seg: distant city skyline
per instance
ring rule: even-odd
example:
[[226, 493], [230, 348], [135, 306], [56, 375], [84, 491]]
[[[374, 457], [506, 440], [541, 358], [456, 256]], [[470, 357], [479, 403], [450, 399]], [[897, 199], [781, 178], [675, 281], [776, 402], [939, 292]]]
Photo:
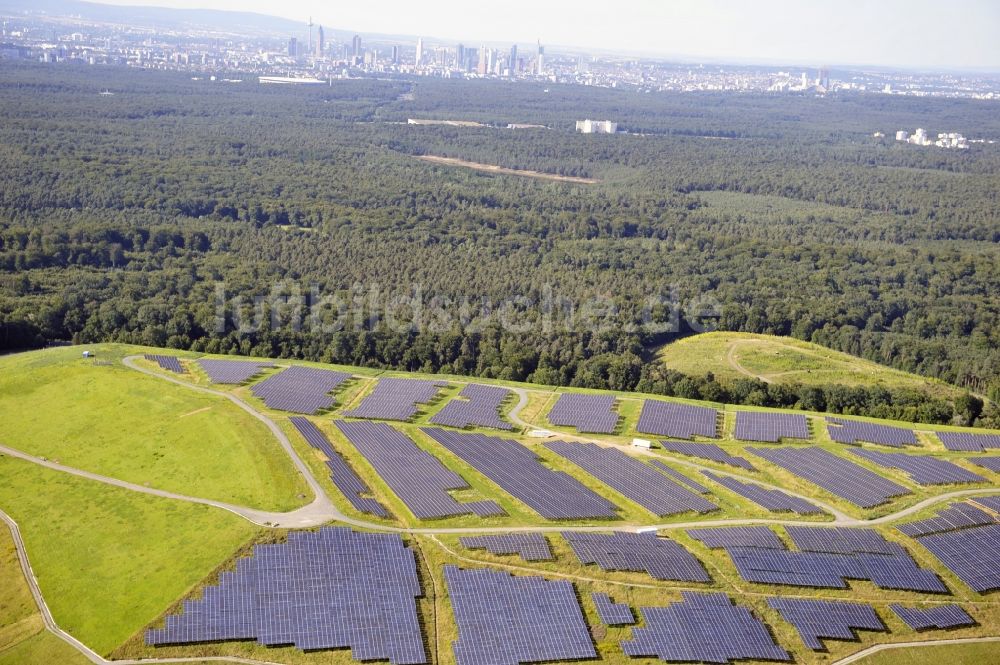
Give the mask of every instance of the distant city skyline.
[[106, 4], [135, 5], [251, 11], [306, 22], [310, 19], [330, 29], [404, 35], [469, 43], [490, 42], [534, 43], [539, 37], [544, 44], [593, 50], [719, 61], [773, 63], [822, 63], [832, 65], [874, 65], [921, 69], [1000, 69], [1000, 39], [995, 38], [1000, 22], [1000, 2], [988, 0], [953, 0], [944, 7], [932, 0], [848, 0], [805, 2], [790, 0], [756, 0], [748, 3], [731, 0], [621, 0], [616, 3], [558, 0], [547, 2], [510, 0], [488, 11], [471, 12], [468, 1], [437, 0], [427, 3], [398, 0], [385, 0], [376, 6], [364, 3], [338, 4], [335, 8], [318, 0], [290, 0], [279, 4], [264, 0], [105, 0]]

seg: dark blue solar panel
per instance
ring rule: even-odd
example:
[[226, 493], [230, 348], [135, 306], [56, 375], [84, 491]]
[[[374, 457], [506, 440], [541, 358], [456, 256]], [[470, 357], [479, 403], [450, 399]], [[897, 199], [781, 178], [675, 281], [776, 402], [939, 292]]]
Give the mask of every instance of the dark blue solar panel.
[[973, 590], [981, 593], [1000, 589], [1000, 524], [990, 524], [924, 536], [919, 538], [919, 543], [928, 549], [946, 566]]
[[637, 432], [682, 439], [690, 439], [696, 436], [711, 438], [717, 438], [718, 434], [717, 430], [718, 412], [712, 408], [652, 400], [645, 400], [636, 428]]
[[330, 471], [331, 480], [355, 509], [381, 517], [390, 517], [388, 512], [376, 499], [366, 496], [372, 492], [369, 487], [337, 452], [324, 434], [309, 419], [299, 416], [289, 418], [293, 424], [311, 446], [321, 451], [327, 458], [326, 464]]
[[379, 475], [405, 504], [415, 516], [421, 519], [429, 519], [474, 513], [482, 517], [506, 514], [494, 501], [459, 503], [448, 492], [452, 490], [469, 488], [467, 482], [454, 472], [446, 468], [438, 459], [418, 447], [412, 440], [386, 423], [335, 421], [336, 426], [371, 464]]
[[860, 507], [869, 508], [884, 504], [894, 497], [912, 493], [908, 489], [843, 458], [837, 456], [819, 447], [812, 446], [799, 448], [758, 448], [748, 447], [746, 450], [784, 468], [791, 473], [810, 481], [828, 491]]
[[463, 546], [470, 549], [484, 549], [495, 555], [511, 555], [516, 554], [526, 561], [537, 561], [550, 560], [554, 559], [546, 537], [539, 533], [511, 533], [479, 536], [461, 537], [460, 541]]
[[785, 546], [779, 537], [769, 527], [761, 525], [751, 526], [721, 527], [692, 529], [685, 531], [690, 537], [701, 542], [709, 548], [750, 547], [784, 550]]
[[618, 532], [610, 535], [578, 532], [563, 532], [563, 536], [567, 541], [582, 564], [597, 564], [603, 571], [622, 571], [645, 572], [656, 579], [701, 582], [709, 582], [710, 578], [701, 563], [689, 552], [676, 542], [667, 538], [659, 538], [655, 534]]
[[668, 466], [663, 462], [659, 460], [651, 460], [650, 464], [675, 480], [685, 485], [695, 491], [701, 494], [710, 494], [710, 490], [706, 487], [693, 479], [679, 472]]
[[971, 498], [970, 501], [971, 501], [979, 506], [995, 513], [1000, 514], [1000, 495], [993, 495], [991, 496], [979, 496]]
[[683, 600], [664, 607], [642, 607], [640, 610], [645, 622], [644, 627], [632, 629], [632, 639], [621, 643], [624, 654], [634, 657], [657, 657], [665, 661], [723, 663], [746, 659], [778, 661], [791, 661], [791, 656], [776, 644], [767, 626], [746, 609], [733, 604], [729, 597], [721, 593], [682, 592]]
[[620, 417], [613, 409], [614, 403], [614, 396], [564, 393], [550, 411], [548, 418], [553, 425], [574, 427], [581, 433], [613, 433]]
[[476, 384], [467, 384], [456, 399], [452, 400], [430, 419], [433, 424], [462, 428], [470, 426], [479, 426], [511, 431], [514, 426], [500, 418], [500, 409], [503, 402], [511, 393], [509, 389], [501, 387]]
[[937, 432], [938, 437], [948, 450], [956, 451], [981, 452], [990, 449], [1000, 449], [1000, 434], [978, 434], [962, 432]]
[[954, 604], [939, 605], [925, 608], [911, 608], [896, 604], [891, 604], [890, 608], [905, 623], [911, 628], [918, 631], [932, 629], [946, 629], [976, 625], [975, 621], [961, 606]]
[[868, 442], [892, 447], [913, 446], [919, 445], [915, 434], [912, 430], [867, 422], [833, 417], [826, 418], [828, 432], [832, 440], [841, 443], [852, 445]]
[[767, 603], [780, 613], [782, 617], [796, 628], [806, 646], [814, 650], [826, 650], [820, 639], [833, 639], [855, 641], [859, 640], [855, 631], [860, 629], [884, 632], [889, 631], [873, 608], [869, 605], [832, 601], [786, 598], [770, 598]]
[[595, 605], [598, 615], [603, 623], [608, 626], [625, 625], [631, 625], [635, 623], [635, 617], [629, 605], [625, 604], [614, 603], [608, 594], [602, 593], [592, 593], [591, 597]]
[[791, 512], [802, 515], [823, 513], [823, 511], [811, 503], [805, 500], [775, 489], [768, 489], [752, 483], [739, 481], [730, 477], [717, 475], [707, 471], [702, 471], [705, 476], [722, 485], [762, 507], [773, 512]]
[[615, 448], [607, 448], [591, 443], [569, 443], [554, 441], [544, 443], [548, 449], [572, 462], [614, 489], [658, 516], [672, 515], [690, 511], [705, 513], [718, 510], [718, 506], [686, 488], [674, 482], [640, 461]]
[[352, 376], [348, 373], [294, 365], [252, 386], [251, 390], [255, 396], [263, 400], [269, 408], [303, 414], [312, 414], [332, 407], [335, 401], [329, 394]]
[[433, 381], [393, 378], [381, 378], [371, 393], [365, 396], [355, 409], [344, 413], [345, 417], [385, 420], [407, 421], [419, 412], [417, 405], [429, 402], [435, 398], [441, 385], [445, 384]]
[[206, 373], [212, 383], [223, 384], [241, 384], [246, 382], [266, 368], [270, 368], [274, 366], [271, 362], [207, 359], [198, 359], [198, 364]]
[[1000, 473], [1000, 456], [986, 456], [982, 457], [972, 457], [966, 458], [967, 461], [978, 466], [996, 473]]
[[156, 362], [160, 368], [169, 371], [180, 374], [185, 372], [177, 357], [163, 355], [145, 354], [144, 358], [149, 361]]
[[345, 528], [325, 528], [315, 532], [291, 532], [286, 543], [255, 546], [253, 556], [238, 560], [235, 572], [222, 572], [218, 586], [205, 587], [202, 599], [185, 602], [183, 614], [167, 616], [164, 629], [148, 630], [145, 643], [152, 646], [253, 639], [266, 646], [294, 645], [303, 650], [349, 648], [355, 660], [386, 660], [395, 665], [420, 664], [427, 662], [415, 598], [422, 596], [414, 554], [396, 534], [358, 533]]
[[753, 471], [755, 467], [744, 458], [731, 455], [715, 444], [692, 443], [663, 440], [660, 444], [664, 449], [682, 454], [718, 462], [724, 464]]
[[531, 450], [514, 440], [432, 428], [422, 428], [422, 431], [515, 497], [547, 519], [617, 518], [617, 507], [567, 474], [547, 468]]
[[453, 643], [456, 665], [516, 665], [523, 663], [596, 658], [597, 654], [573, 586], [569, 581], [553, 581], [538, 577], [515, 577], [505, 573], [487, 569], [463, 569], [447, 565], [444, 573], [458, 630], [458, 640]]
[[994, 517], [979, 507], [964, 503], [956, 503], [945, 509], [939, 511], [935, 517], [904, 524], [897, 527], [900, 532], [912, 537], [918, 537], [935, 533], [953, 531], [969, 527], [990, 524], [997, 521]]
[[736, 415], [736, 425], [734, 435], [738, 440], [776, 443], [783, 438], [810, 439], [807, 417], [797, 414], [762, 412], [738, 411]]
[[849, 451], [855, 455], [883, 467], [902, 470], [915, 482], [921, 485], [986, 482], [984, 478], [949, 461], [926, 455], [911, 455], [904, 453], [889, 453], [870, 450], [859, 449]]

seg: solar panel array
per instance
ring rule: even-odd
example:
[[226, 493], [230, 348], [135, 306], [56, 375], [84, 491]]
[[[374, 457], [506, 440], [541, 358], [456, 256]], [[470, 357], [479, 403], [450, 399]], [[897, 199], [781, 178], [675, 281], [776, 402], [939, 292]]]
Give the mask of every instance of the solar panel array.
[[710, 578], [701, 563], [689, 552], [676, 542], [667, 538], [660, 538], [651, 533], [640, 533], [618, 532], [609, 535], [577, 532], [562, 532], [581, 564], [595, 564], [605, 571], [646, 572], [655, 579], [697, 582], [709, 582]]
[[562, 580], [553, 581], [538, 577], [515, 577], [505, 573], [488, 569], [462, 569], [448, 564], [444, 572], [458, 630], [458, 640], [453, 643], [456, 665], [518, 665], [522, 663], [595, 658], [597, 654], [573, 586], [570, 582]]
[[962, 432], [937, 432], [938, 437], [948, 450], [956, 451], [981, 452], [991, 449], [1000, 449], [1000, 434], [978, 434]]
[[703, 494], [710, 494], [710, 490], [706, 487], [693, 479], [673, 469], [660, 460], [652, 460], [651, 465], [655, 467], [675, 480], [685, 485], [696, 492]]
[[998, 522], [993, 516], [978, 507], [965, 503], [956, 503], [938, 512], [935, 517], [901, 525], [896, 528], [904, 534], [913, 537], [918, 537], [932, 534], [958, 530], [969, 527], [986, 525]]
[[755, 526], [720, 527], [692, 529], [686, 531], [688, 536], [703, 543], [707, 547], [714, 549], [718, 548], [741, 547], [752, 547], [770, 549], [781, 549], [785, 547], [780, 538], [768, 526], [759, 525]]
[[608, 594], [595, 592], [590, 595], [595, 605], [598, 615], [603, 623], [608, 626], [625, 625], [633, 625], [635, 622], [635, 617], [630, 606], [626, 604], [614, 603]]
[[715, 439], [718, 435], [717, 428], [718, 412], [711, 408], [652, 400], [646, 400], [643, 405], [636, 428], [637, 432], [682, 439], [691, 439], [695, 435]]
[[431, 428], [422, 428], [422, 431], [515, 497], [547, 519], [617, 518], [618, 507], [580, 483], [570, 475], [547, 468], [531, 450], [511, 439]]
[[909, 489], [819, 447], [812, 447], [774, 449], [770, 448], [747, 448], [748, 451], [784, 468], [791, 473], [805, 479], [842, 498], [860, 507], [869, 508], [883, 504], [894, 497], [912, 493]]
[[185, 371], [177, 357], [163, 355], [145, 354], [144, 356], [145, 360], [155, 362], [159, 365], [160, 368], [169, 371], [176, 373], [181, 374]]
[[910, 455], [903, 453], [891, 453], [862, 449], [857, 449], [849, 451], [855, 455], [885, 468], [893, 468], [903, 471], [915, 482], [921, 485], [929, 485], [984, 482], [986, 479], [949, 461], [926, 455]]
[[327, 459], [326, 464], [329, 470], [332, 482], [356, 510], [382, 517], [390, 517], [388, 512], [376, 499], [364, 496], [371, 493], [371, 489], [355, 472], [332, 446], [328, 438], [309, 419], [299, 416], [289, 418], [292, 423], [300, 433], [312, 447], [323, 452]]
[[274, 367], [273, 363], [264, 361], [223, 360], [211, 359], [198, 359], [198, 364], [206, 373], [212, 383], [221, 384], [231, 384], [238, 385], [248, 381], [264, 369]]
[[448, 494], [449, 490], [466, 489], [470, 487], [462, 477], [447, 468], [436, 458], [420, 448], [409, 438], [386, 423], [335, 421], [337, 427], [369, 462], [380, 476], [417, 518], [429, 519], [474, 513], [482, 517], [506, 514], [500, 506], [492, 501], [460, 503]]
[[987, 456], [983, 457], [974, 457], [966, 458], [967, 461], [978, 466], [997, 473], [1000, 473], [1000, 456]]
[[735, 438], [740, 440], [777, 443], [783, 438], [809, 439], [810, 437], [807, 418], [803, 415], [795, 414], [743, 411], [738, 411], [736, 415]]
[[564, 393], [549, 412], [548, 419], [553, 425], [574, 427], [581, 433], [600, 433], [609, 434], [613, 432], [619, 420], [619, 414], [613, 410], [614, 396]]
[[927, 608], [910, 608], [897, 604], [890, 604], [890, 609], [905, 623], [911, 628], [917, 631], [931, 629], [946, 629], [976, 625], [975, 621], [961, 606], [954, 604], [940, 605]]
[[995, 523], [979, 526], [975, 526], [953, 531], [942, 532], [920, 537], [918, 542], [934, 554], [939, 560], [972, 589], [981, 593], [1000, 589], [1000, 524]]
[[1000, 495], [993, 495], [991, 496], [978, 496], [970, 499], [972, 502], [993, 512], [1000, 514]]
[[364, 397], [355, 409], [344, 413], [346, 417], [385, 420], [408, 421], [418, 412], [418, 404], [424, 404], [434, 399], [441, 384], [435, 381], [393, 378], [381, 378], [371, 393]]
[[513, 430], [513, 425], [502, 420], [499, 414], [502, 403], [510, 393], [507, 388], [476, 384], [467, 384], [457, 396], [465, 400], [453, 399], [429, 420], [435, 424], [463, 428], [473, 425], [503, 430]]
[[851, 445], [857, 445], [863, 442], [873, 443], [892, 447], [913, 446], [919, 445], [915, 434], [912, 430], [867, 422], [831, 417], [827, 417], [826, 420], [828, 433], [833, 441]]
[[793, 496], [776, 489], [768, 489], [753, 483], [743, 482], [730, 477], [716, 475], [708, 471], [702, 471], [704, 475], [734, 492], [760, 506], [772, 512], [791, 512], [802, 515], [815, 514], [821, 514], [823, 511], [805, 499]]
[[692, 443], [664, 440], [660, 443], [664, 449], [686, 455], [718, 462], [724, 464], [741, 468], [752, 471], [757, 469], [745, 458], [731, 455], [715, 444]]
[[718, 506], [666, 477], [649, 466], [617, 449], [602, 447], [592, 443], [577, 444], [554, 441], [545, 443], [546, 448], [572, 462], [628, 498], [639, 504], [657, 516], [673, 515], [693, 511], [701, 514], [718, 510]]
[[665, 661], [721, 663], [747, 659], [777, 661], [790, 661], [792, 657], [775, 642], [767, 626], [745, 608], [733, 604], [725, 593], [682, 592], [683, 600], [664, 607], [641, 607], [640, 611], [645, 621], [644, 627], [633, 629], [631, 640], [620, 643], [625, 654], [634, 657], [657, 657]]
[[862, 629], [883, 632], [889, 631], [873, 608], [864, 604], [808, 599], [782, 598], [768, 598], [768, 604], [780, 613], [782, 617], [796, 628], [806, 646], [814, 650], [827, 650], [820, 639], [833, 639], [855, 641], [859, 640], [856, 630]]
[[688, 531], [689, 535], [712, 547], [724, 547], [742, 578], [750, 582], [819, 588], [847, 588], [847, 579], [869, 580], [881, 588], [943, 593], [948, 590], [933, 571], [920, 568], [904, 548], [885, 539], [873, 529], [848, 529], [801, 527], [788, 527], [788, 533], [800, 551], [789, 550], [774, 535], [761, 531], [727, 533], [725, 529]]
[[146, 632], [146, 643], [151, 646], [254, 639], [266, 646], [293, 645], [304, 650], [350, 648], [355, 660], [387, 660], [395, 665], [420, 664], [427, 662], [415, 598], [422, 596], [414, 554], [398, 535], [355, 532], [346, 528], [325, 528], [315, 532], [290, 532], [287, 543], [256, 545], [252, 556], [238, 560], [236, 570], [222, 573], [218, 585], [205, 588], [201, 600], [185, 601], [183, 614], [167, 616], [164, 628]]
[[539, 561], [550, 560], [554, 558], [545, 536], [539, 533], [511, 533], [505, 534], [460, 537], [460, 541], [463, 546], [469, 549], [484, 549], [495, 555], [511, 555], [516, 554], [526, 561]]
[[333, 406], [334, 400], [329, 394], [352, 376], [348, 373], [329, 370], [294, 365], [265, 379], [251, 387], [252, 394], [263, 400], [268, 407], [273, 409], [305, 414], [312, 414], [318, 411], [328, 409]]

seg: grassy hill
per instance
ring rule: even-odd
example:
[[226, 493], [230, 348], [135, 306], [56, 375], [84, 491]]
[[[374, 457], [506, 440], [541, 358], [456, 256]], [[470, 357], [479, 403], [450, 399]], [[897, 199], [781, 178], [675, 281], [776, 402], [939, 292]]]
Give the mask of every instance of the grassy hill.
[[787, 337], [731, 332], [712, 332], [685, 338], [667, 345], [658, 350], [656, 357], [669, 368], [698, 377], [711, 371], [719, 381], [726, 382], [741, 378], [756, 378], [768, 383], [796, 383], [805, 385], [826, 386], [833, 384], [918, 390], [940, 398], [951, 399], [963, 393], [960, 389], [940, 381], [905, 372], [815, 344]]

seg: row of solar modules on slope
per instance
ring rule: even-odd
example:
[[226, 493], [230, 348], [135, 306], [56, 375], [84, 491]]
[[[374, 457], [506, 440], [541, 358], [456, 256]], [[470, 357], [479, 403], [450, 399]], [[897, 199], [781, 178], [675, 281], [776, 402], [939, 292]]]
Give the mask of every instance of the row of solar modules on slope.
[[1000, 515], [1000, 495], [993, 495], [991, 496], [979, 496], [971, 498], [970, 501], [981, 507]]
[[169, 371], [180, 374], [185, 372], [177, 357], [163, 355], [145, 354], [144, 358], [148, 361], [156, 362], [160, 368]]
[[781, 549], [785, 547], [780, 538], [768, 526], [753, 526], [721, 527], [691, 529], [686, 531], [687, 535], [712, 549], [735, 547], [752, 547], [770, 549]]
[[608, 594], [595, 592], [590, 595], [595, 605], [598, 615], [603, 623], [608, 626], [627, 625], [633, 625], [635, 622], [635, 617], [630, 607], [626, 604], [614, 603]]
[[539, 533], [511, 533], [490, 535], [461, 537], [460, 541], [463, 546], [469, 549], [484, 549], [495, 555], [511, 555], [516, 554], [526, 561], [542, 561], [554, 559], [546, 537]]
[[978, 507], [965, 503], [956, 503], [938, 512], [935, 517], [908, 523], [898, 526], [898, 530], [908, 536], [915, 537], [958, 530], [970, 527], [992, 524], [998, 521], [993, 516]]
[[903, 453], [888, 453], [872, 450], [858, 449], [849, 451], [857, 456], [883, 467], [897, 469], [903, 471], [915, 482], [921, 485], [935, 485], [942, 484], [986, 482], [984, 478], [949, 461], [926, 455], [910, 455]]
[[503, 430], [513, 430], [513, 425], [500, 419], [499, 411], [502, 403], [510, 393], [507, 388], [476, 384], [467, 384], [457, 396], [465, 400], [453, 399], [429, 420], [435, 424], [463, 428], [473, 425]]
[[248, 381], [264, 369], [274, 367], [273, 363], [264, 361], [221, 360], [215, 359], [198, 359], [198, 364], [206, 373], [212, 383], [221, 384], [231, 384], [238, 385]]
[[289, 418], [294, 426], [312, 447], [323, 452], [327, 459], [326, 465], [329, 469], [332, 482], [356, 510], [382, 517], [389, 517], [389, 513], [377, 500], [363, 495], [372, 493], [369, 486], [363, 481], [337, 452], [324, 434], [309, 420], [300, 416]]
[[1000, 434], [980, 434], [961, 432], [937, 432], [938, 437], [947, 449], [954, 451], [981, 452], [991, 449], [1000, 449]]
[[912, 446], [919, 445], [913, 430], [866, 422], [832, 417], [827, 417], [826, 420], [828, 432], [832, 440], [843, 444], [855, 445], [866, 442], [893, 447]]
[[628, 498], [639, 504], [657, 516], [673, 515], [693, 511], [701, 514], [718, 510], [718, 506], [666, 477], [649, 466], [617, 449], [604, 447], [590, 443], [576, 444], [554, 441], [543, 444], [551, 451], [572, 462]]
[[652, 400], [646, 400], [643, 405], [636, 428], [637, 432], [682, 439], [690, 439], [696, 436], [717, 438], [717, 428], [718, 412], [711, 408]]
[[940, 605], [928, 608], [910, 608], [897, 604], [891, 604], [890, 609], [905, 623], [911, 628], [918, 631], [932, 629], [947, 629], [977, 625], [975, 621], [961, 606], [954, 604]]
[[466, 481], [457, 474], [443, 466], [439, 460], [420, 448], [408, 437], [385, 423], [335, 421], [336, 426], [372, 465], [380, 476], [417, 518], [424, 519], [438, 518], [473, 513], [482, 517], [505, 514], [501, 507], [491, 500], [464, 504], [457, 502], [447, 491], [468, 488]]
[[660, 460], [652, 460], [651, 464], [673, 479], [681, 483], [700, 494], [710, 494], [710, 490], [706, 487], [693, 479], [673, 469]]
[[683, 600], [664, 607], [643, 607], [639, 609], [644, 619], [644, 627], [633, 629], [631, 640], [620, 643], [625, 654], [634, 657], [657, 657], [665, 661], [676, 662], [728, 663], [737, 660], [791, 661], [791, 656], [776, 643], [767, 626], [746, 609], [733, 604], [727, 595], [720, 593], [682, 592]]
[[983, 457], [974, 457], [966, 458], [968, 462], [988, 470], [998, 473], [1000, 473], [1000, 456], [987, 456]]
[[344, 413], [346, 417], [386, 420], [408, 421], [419, 411], [417, 405], [426, 403], [434, 399], [441, 384], [434, 381], [392, 378], [384, 378], [379, 380], [373, 391], [362, 399], [355, 409]]
[[573, 586], [570, 582], [562, 580], [554, 581], [538, 577], [515, 577], [503, 572], [486, 569], [461, 569], [450, 565], [445, 567], [444, 574], [458, 630], [458, 639], [453, 646], [456, 665], [517, 665], [524, 663], [595, 658], [597, 654]]
[[736, 415], [736, 423], [734, 435], [738, 440], [777, 443], [783, 438], [806, 439], [810, 438], [808, 422], [804, 415], [779, 413], [743, 411], [738, 411]]
[[348, 373], [294, 365], [252, 386], [251, 390], [255, 396], [263, 400], [269, 408], [303, 414], [312, 414], [318, 411], [328, 409], [333, 406], [334, 400], [329, 394], [352, 376]]
[[804, 499], [787, 494], [779, 490], [765, 488], [753, 483], [743, 482], [730, 477], [720, 476], [707, 471], [702, 471], [704, 475], [743, 497], [772, 512], [791, 512], [802, 515], [815, 514], [821, 514], [823, 511]]
[[690, 456], [701, 458], [752, 471], [757, 469], [745, 458], [731, 455], [715, 444], [691, 443], [665, 440], [660, 442], [662, 447], [666, 450]]
[[583, 485], [568, 474], [546, 468], [532, 451], [514, 440], [433, 428], [423, 428], [422, 431], [515, 497], [547, 519], [617, 518], [618, 507]]
[[912, 493], [909, 489], [847, 460], [818, 447], [776, 449], [772, 448], [747, 448], [748, 451], [784, 468], [791, 473], [807, 480], [860, 507], [869, 508], [884, 504], [894, 497]]
[[868, 605], [853, 603], [807, 599], [781, 598], [768, 598], [768, 604], [780, 613], [784, 619], [795, 627], [806, 646], [814, 650], [826, 650], [820, 639], [833, 639], [855, 641], [860, 640], [855, 631], [860, 629], [884, 632], [889, 631], [873, 608]]
[[562, 532], [581, 564], [595, 564], [605, 571], [646, 572], [655, 579], [697, 582], [709, 582], [710, 578], [701, 563], [691, 554], [675, 541], [650, 534], [619, 532], [610, 535], [578, 532]]
[[561, 426], [575, 427], [580, 433], [600, 433], [609, 434], [614, 431], [619, 419], [619, 414], [613, 410], [614, 402], [614, 396], [564, 393], [552, 408], [548, 416], [549, 421], [554, 425]]
[[387, 660], [394, 665], [421, 664], [427, 661], [415, 600], [422, 595], [414, 554], [398, 535], [355, 532], [345, 528], [325, 528], [315, 532], [292, 532], [284, 544], [257, 545], [251, 557], [240, 559], [234, 572], [222, 572], [218, 585], [205, 588], [202, 599], [185, 602], [183, 614], [167, 616], [165, 629], [146, 631], [146, 643], [152, 646], [253, 639], [266, 646], [293, 645], [304, 650], [350, 648], [354, 660]]

